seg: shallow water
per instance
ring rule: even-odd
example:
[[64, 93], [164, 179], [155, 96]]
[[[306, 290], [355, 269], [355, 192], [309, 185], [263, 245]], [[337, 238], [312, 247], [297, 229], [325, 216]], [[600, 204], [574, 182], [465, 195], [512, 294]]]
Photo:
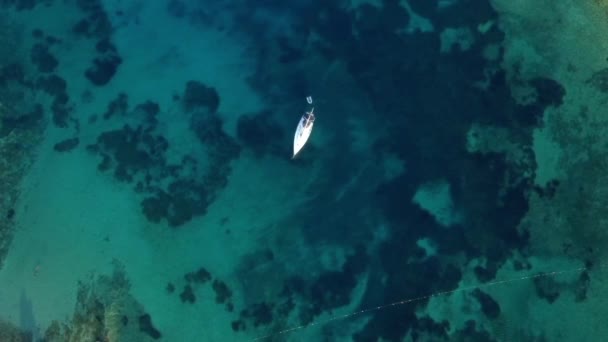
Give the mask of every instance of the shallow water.
[[[9, 0], [0, 2], [0, 262], [0, 341], [456, 341], [600, 341], [608, 332], [604, 323], [606, 286], [606, 159], [605, 115], [608, 25], [603, 1], [592, 5], [560, 0], [557, 5], [516, 1], [317, 1], [305, 2], [213, 1]], [[294, 131], [303, 112], [310, 109], [306, 97], [313, 97], [316, 119], [311, 138], [295, 159], [291, 158]]]

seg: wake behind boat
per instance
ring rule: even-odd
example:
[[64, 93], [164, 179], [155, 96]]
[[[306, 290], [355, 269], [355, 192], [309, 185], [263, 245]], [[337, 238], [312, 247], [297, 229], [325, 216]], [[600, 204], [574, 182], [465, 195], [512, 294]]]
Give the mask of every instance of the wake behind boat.
[[[299, 153], [304, 146], [308, 140], [311, 134], [313, 127], [315, 119], [314, 112], [314, 106], [310, 111], [305, 113], [301, 118], [296, 129], [294, 138], [293, 151], [293, 159]], [[307, 96], [307, 102], [312, 105], [312, 98]]]

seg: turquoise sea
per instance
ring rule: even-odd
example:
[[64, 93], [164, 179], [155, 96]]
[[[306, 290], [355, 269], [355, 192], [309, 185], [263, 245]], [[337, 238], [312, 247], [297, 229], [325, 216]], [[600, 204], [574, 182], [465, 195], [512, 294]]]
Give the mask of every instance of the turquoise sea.
[[[0, 342], [269, 341], [369, 342], [442, 341], [608, 341], [608, 264], [608, 112], [608, 1], [534, 0], [0, 0]], [[314, 130], [303, 149], [292, 159], [294, 136], [300, 117], [314, 107]]]

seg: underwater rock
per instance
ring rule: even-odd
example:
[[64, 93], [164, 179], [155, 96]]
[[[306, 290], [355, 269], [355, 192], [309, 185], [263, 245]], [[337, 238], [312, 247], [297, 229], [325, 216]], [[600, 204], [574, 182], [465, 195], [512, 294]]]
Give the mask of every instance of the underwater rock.
[[232, 322], [231, 323], [231, 327], [234, 332], [243, 331], [247, 328], [246, 327], [245, 323], [241, 320], [237, 320]]
[[[176, 194], [171, 194], [171, 201], [166, 218], [169, 225], [173, 227], [181, 226], [192, 219], [196, 210], [198, 200], [196, 199], [193, 200], [188, 194], [183, 192]], [[201, 207], [206, 209], [206, 204], [202, 204]]]
[[220, 98], [215, 88], [209, 87], [200, 82], [191, 80], [187, 82], [185, 92], [182, 98], [182, 102], [186, 111], [190, 112], [196, 109], [205, 108], [211, 113], [215, 113], [219, 106]]
[[147, 173], [156, 167], [160, 167], [164, 166], [163, 154], [156, 150], [160, 147], [157, 139], [144, 131], [143, 127], [132, 128], [128, 125], [124, 125], [122, 129], [107, 131], [99, 135], [97, 139], [97, 144], [99, 151], [111, 155], [116, 164], [116, 168], [114, 174], [117, 180], [128, 182], [132, 182], [134, 177], [141, 173]]
[[530, 270], [532, 267], [528, 262], [519, 260], [513, 260], [513, 269], [517, 271], [526, 270]]
[[196, 283], [203, 284], [211, 280], [211, 274], [203, 267], [199, 268], [196, 272], [191, 272], [186, 274], [184, 277], [186, 281]]
[[93, 65], [86, 70], [85, 73], [86, 78], [92, 83], [97, 86], [104, 86], [110, 81], [117, 71], [118, 68], [122, 62], [122, 58], [119, 56], [114, 54], [109, 56], [104, 56], [93, 59]]
[[52, 119], [53, 117], [53, 123], [58, 127], [64, 128], [68, 126], [68, 121], [70, 118], [70, 114], [72, 110], [72, 107], [68, 106], [69, 96], [65, 92], [55, 96], [51, 106], [51, 110], [53, 114]]
[[25, 72], [22, 64], [16, 63], [12, 63], [7, 65], [0, 68], [0, 85], [4, 85], [10, 81], [14, 81], [23, 85], [25, 81]]
[[525, 126], [538, 126], [542, 121], [544, 113], [544, 107], [543, 107], [537, 103], [532, 103], [524, 105], [517, 105], [515, 110], [513, 113], [513, 118]]
[[544, 187], [538, 186], [534, 186], [534, 189], [539, 196], [548, 199], [552, 199], [555, 195], [560, 182], [559, 180], [554, 179], [548, 182], [547, 182], [545, 186]]
[[[135, 113], [143, 113], [146, 123], [150, 129], [154, 128], [159, 123], [156, 117], [160, 111], [160, 106], [155, 102], [151, 101], [147, 101], [141, 104], [140, 104], [135, 107]], [[162, 145], [164, 145], [163, 151], [168, 147], [168, 143], [164, 137], [158, 135], [158, 139], [163, 141]]]
[[123, 341], [127, 332], [123, 329], [128, 321], [125, 309], [129, 308], [128, 312], [137, 314], [141, 313], [141, 305], [129, 294], [130, 286], [122, 265], [114, 261], [115, 270], [111, 276], [102, 275], [90, 283], [86, 282], [79, 282], [75, 308], [71, 319], [67, 321], [54, 321], [44, 333], [44, 341], [54, 342], [73, 341]]
[[224, 282], [216, 279], [212, 282], [212, 287], [216, 295], [216, 302], [219, 303], [224, 303], [229, 299], [232, 297], [232, 292]]
[[261, 157], [266, 154], [289, 155], [289, 149], [284, 148], [284, 132], [280, 125], [273, 119], [269, 111], [265, 111], [252, 115], [244, 115], [239, 117], [237, 124], [237, 137], [242, 141], [244, 146], [251, 149], [257, 157]]
[[205, 144], [211, 147], [210, 153], [215, 165], [223, 164], [237, 157], [240, 152], [240, 146], [229, 136], [222, 130], [222, 121], [218, 116], [207, 115], [202, 117], [193, 118], [191, 126], [199, 140]]
[[196, 298], [193, 289], [191, 285], [185, 285], [184, 288], [180, 294], [180, 298], [182, 302], [186, 303], [190, 303], [192, 304], [196, 302]]
[[531, 80], [530, 83], [536, 90], [536, 102], [543, 107], [553, 106], [558, 107], [563, 103], [563, 99], [566, 93], [565, 88], [560, 84], [556, 81], [548, 78], [539, 77]]
[[58, 65], [58, 61], [49, 51], [48, 47], [42, 44], [37, 43], [33, 46], [30, 53], [30, 58], [33, 64], [37, 66], [39, 72], [46, 73], [53, 72]]
[[296, 307], [296, 303], [294, 301], [293, 297], [290, 295], [288, 295], [287, 298], [283, 299], [283, 301], [277, 304], [275, 312], [277, 317], [285, 317], [289, 315]]
[[113, 43], [111, 42], [109, 38], [105, 37], [98, 41], [95, 47], [97, 52], [101, 54], [110, 53], [117, 53], [117, 50]]
[[447, 264], [444, 268], [441, 275], [441, 287], [446, 288], [457, 288], [458, 284], [462, 278], [462, 273], [460, 269], [456, 266], [452, 264]]
[[98, 165], [98, 170], [104, 172], [104, 171], [108, 171], [111, 168], [112, 164], [112, 159], [108, 154], [102, 153], [102, 160]]
[[350, 295], [352, 290], [356, 285], [356, 279], [352, 274], [336, 271], [330, 271], [322, 274], [315, 280], [310, 289], [313, 301], [314, 313], [316, 315], [320, 314], [325, 309], [329, 309], [347, 305], [350, 300]]
[[45, 40], [49, 47], [50, 46], [55, 45], [59, 43], [61, 43], [61, 39], [55, 37], [48, 35], [50, 36], [46, 36]]
[[494, 264], [491, 264], [486, 267], [479, 266], [479, 265], [474, 268], [474, 272], [478, 280], [483, 283], [488, 282], [494, 279], [496, 275], [497, 269]]
[[38, 39], [42, 39], [44, 37], [44, 33], [41, 29], [37, 28], [35, 29], [33, 29], [31, 33], [32, 37]]
[[[458, 189], [454, 192], [455, 202], [460, 203], [465, 203], [466, 216], [476, 218], [473, 220], [464, 222], [465, 227], [464, 232], [469, 245], [486, 258], [487, 262], [498, 268], [509, 256], [511, 248], [524, 248], [528, 242], [528, 235], [526, 231], [516, 229], [522, 219], [529, 209], [528, 198], [531, 185], [527, 182], [522, 182], [517, 185], [513, 185], [503, 190], [499, 180], [511, 172], [502, 154], [494, 153], [487, 153], [482, 156], [476, 154], [469, 165], [465, 165], [468, 182], [467, 189]], [[488, 231], [488, 225], [494, 228]], [[497, 206], [499, 202], [504, 204]]]
[[76, 23], [72, 28], [73, 33], [89, 38], [102, 38], [109, 37], [112, 32], [112, 25], [106, 13], [100, 0], [91, 0], [87, 1], [77, 1], [78, 7], [85, 12], [87, 16]]
[[[216, 115], [197, 115], [201, 113], [196, 113], [192, 118], [190, 124], [191, 129], [199, 140], [206, 148], [208, 158], [209, 162], [201, 181], [201, 189], [207, 193], [206, 201], [211, 202], [217, 193], [227, 185], [228, 179], [230, 172], [230, 162], [239, 156], [242, 147], [232, 138], [223, 131], [221, 119]], [[203, 198], [202, 194], [196, 196]]]
[[15, 210], [12, 208], [11, 208], [7, 211], [6, 218], [8, 220], [12, 220], [15, 214]]
[[79, 142], [79, 138], [75, 137], [77, 138], [74, 138], [66, 139], [54, 145], [54, 150], [58, 152], [67, 152], [72, 150], [78, 146]]
[[50, 95], [55, 97], [59, 96], [63, 94], [67, 94], [67, 85], [66, 81], [62, 78], [55, 74], [45, 76], [40, 76], [37, 81], [37, 86]]
[[32, 332], [26, 330], [12, 324], [3, 320], [0, 320], [0, 341], [13, 342], [30, 342], [34, 341]]
[[151, 318], [149, 314], [146, 314], [139, 316], [139, 329], [154, 339], [158, 339], [162, 337], [162, 335], [160, 331], [155, 328], [152, 322]]
[[3, 131], [8, 131], [12, 129], [16, 129], [27, 130], [31, 129], [36, 126], [41, 122], [44, 115], [44, 111], [42, 105], [38, 104], [33, 104], [33, 108], [29, 111], [25, 112], [20, 112], [16, 110], [8, 109], [4, 108], [0, 108], [0, 126]]
[[560, 290], [561, 286], [551, 277], [537, 277], [533, 279], [534, 287], [535, 285], [536, 294], [541, 298], [547, 300], [548, 303], [552, 303], [558, 298], [560, 294]]
[[72, 26], [72, 32], [78, 35], [88, 36], [90, 33], [91, 27], [90, 29], [91, 24], [89, 20], [85, 19], [81, 19], [76, 23]]
[[136, 106], [136, 109], [145, 113], [149, 116], [154, 117], [160, 112], [160, 108], [158, 104], [155, 102], [151, 101], [147, 101], [143, 103]]
[[591, 280], [588, 271], [583, 271], [577, 281], [574, 285], [575, 299], [576, 302], [579, 302], [583, 301], [587, 299], [587, 292], [589, 287], [590, 281]]
[[255, 327], [267, 325], [271, 323], [273, 318], [273, 305], [266, 303], [257, 303], [250, 306], [246, 309], [241, 312], [241, 319], [238, 321], [243, 321], [245, 320], [253, 322], [253, 326]]
[[487, 318], [491, 319], [496, 319], [500, 314], [500, 307], [498, 303], [490, 296], [484, 292], [479, 289], [475, 289], [472, 293], [473, 297], [477, 299], [481, 306], [482, 311]]
[[[210, 193], [208, 188], [188, 177], [180, 178], [181, 169], [191, 167], [196, 168], [196, 164], [189, 166], [188, 157], [179, 165], [166, 165], [164, 155], [169, 145], [165, 137], [152, 135], [153, 128], [156, 123], [155, 115], [159, 112], [158, 105], [152, 102], [147, 102], [136, 107], [136, 113], [142, 113], [146, 124], [135, 129], [125, 124], [122, 129], [104, 132], [98, 136], [96, 144], [87, 147], [88, 151], [100, 155], [103, 159], [98, 168], [103, 171], [109, 170], [114, 166], [114, 177], [118, 180], [129, 183], [135, 183], [134, 191], [141, 193], [149, 193], [141, 202], [142, 211], [150, 222], [158, 223], [165, 218], [171, 227], [177, 227], [189, 221], [195, 216], [204, 214], [210, 202]], [[125, 112], [126, 98], [120, 96], [109, 105], [106, 117], [111, 117], [117, 113], [121, 114]], [[177, 179], [166, 185], [160, 184], [169, 177]]]
[[296, 307], [293, 298], [295, 296], [304, 300], [307, 305], [298, 307], [299, 311], [298, 314], [301, 324], [307, 324], [324, 311], [330, 311], [338, 307], [343, 306], [349, 303], [351, 298], [351, 294], [357, 283], [357, 277], [367, 268], [369, 261], [369, 257], [362, 246], [358, 246], [353, 254], [349, 255], [340, 270], [325, 271], [317, 276], [310, 282], [296, 276], [289, 277], [284, 283], [284, 300], [277, 305], [272, 305], [277, 311], [277, 316], [283, 316], [287, 314]]
[[375, 279], [369, 278], [367, 288], [361, 306], [370, 307], [388, 303], [399, 302], [406, 298], [425, 298], [406, 305], [398, 305], [390, 310], [381, 310], [375, 313], [360, 331], [353, 336], [355, 341], [369, 341], [381, 338], [387, 340], [400, 340], [419, 323], [416, 313], [428, 300], [428, 295], [435, 292], [456, 288], [461, 278], [461, 273], [459, 269], [453, 266], [443, 267], [438, 257], [432, 256], [420, 262], [409, 262], [409, 253], [400, 241], [389, 241], [380, 250], [383, 266], [382, 275], [378, 275]]
[[141, 204], [143, 212], [146, 217], [149, 221], [154, 223], [158, 223], [164, 218], [168, 215], [168, 209], [171, 202], [170, 197], [167, 193], [163, 191], [159, 191], [154, 197], [149, 197], [142, 200]]
[[551, 79], [545, 78], [535, 78], [528, 83], [536, 90], [536, 99], [533, 103], [529, 103], [524, 105], [516, 104], [513, 113], [513, 118], [519, 122], [526, 126], [537, 126], [542, 123], [545, 109], [550, 106], [559, 107], [563, 102], [563, 98], [565, 95], [565, 89], [562, 85]]
[[117, 96], [116, 98], [109, 103], [106, 110], [103, 115], [103, 118], [107, 120], [108, 119], [115, 115], [119, 116], [123, 116], [127, 113], [128, 107], [128, 98], [126, 94], [121, 92]]
[[191, 220], [192, 217], [205, 214], [209, 203], [208, 192], [205, 187], [192, 181], [182, 180], [178, 180], [170, 184], [168, 188], [171, 200], [167, 216], [167, 220], [170, 225], [174, 227], [179, 226]]

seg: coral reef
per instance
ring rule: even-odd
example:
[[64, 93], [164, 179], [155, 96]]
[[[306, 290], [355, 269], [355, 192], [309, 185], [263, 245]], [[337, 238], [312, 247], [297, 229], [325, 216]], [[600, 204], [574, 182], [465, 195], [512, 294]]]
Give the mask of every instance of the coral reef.
[[196, 297], [193, 291], [193, 289], [191, 285], [187, 284], [188, 285], [185, 285], [183, 290], [180, 294], [180, 298], [182, 302], [192, 304], [196, 302]]
[[477, 299], [481, 307], [481, 309], [485, 316], [490, 319], [495, 319], [499, 317], [500, 313], [500, 307], [498, 303], [490, 296], [486, 293], [479, 289], [474, 289], [471, 295]]
[[58, 65], [58, 61], [56, 57], [54, 57], [50, 51], [48, 46], [38, 43], [33, 46], [31, 50], [30, 55], [32, 63], [38, 67], [38, 71], [42, 73], [49, 73], [54, 71]]
[[[501, 23], [507, 33], [506, 47], [510, 53], [505, 56], [509, 79], [533, 79], [539, 77], [550, 77], [564, 81], [562, 85], [566, 94], [562, 105], [546, 113], [544, 121], [546, 127], [543, 134], [556, 148], [544, 150], [538, 145], [534, 152], [540, 161], [543, 155], [550, 153], [557, 155], [557, 160], [551, 168], [558, 169], [547, 188], [531, 196], [530, 214], [525, 218], [525, 226], [530, 228], [533, 251], [545, 255], [559, 255], [564, 253], [582, 260], [600, 260], [607, 254], [603, 247], [608, 239], [605, 220], [606, 212], [606, 194], [608, 187], [602, 174], [607, 156], [605, 135], [602, 128], [606, 125], [606, 116], [602, 114], [604, 109], [606, 74], [604, 62], [608, 47], [605, 43], [589, 44], [585, 42], [603, 42], [601, 38], [608, 30], [603, 13], [607, 5], [599, 2], [581, 4], [567, 1], [558, 8], [548, 11], [550, 4], [546, 2], [535, 3], [511, 2], [496, 0], [493, 4], [502, 12]], [[549, 15], [548, 20], [538, 21], [533, 13], [544, 13]], [[550, 93], [564, 93], [552, 86], [540, 85]], [[591, 29], [583, 29], [578, 23], [585, 21]], [[582, 50], [586, 51], [584, 58], [574, 58]], [[514, 89], [522, 82], [512, 82]], [[572, 12], [578, 12], [580, 16], [572, 17]], [[526, 26], [525, 33], [520, 30]], [[565, 41], [574, 43], [565, 45]]]
[[140, 330], [156, 340], [161, 338], [162, 336], [161, 332], [155, 328], [152, 322], [151, 318], [149, 314], [142, 314], [144, 315], [140, 315], [138, 319], [139, 323]]
[[134, 184], [134, 191], [145, 195], [141, 202], [142, 212], [150, 222], [158, 223], [165, 219], [171, 227], [179, 227], [198, 216], [204, 215], [209, 205], [218, 193], [226, 184], [230, 169], [230, 162], [240, 154], [240, 145], [223, 131], [221, 118], [215, 113], [219, 105], [219, 97], [215, 89], [196, 81], [189, 81], [186, 85], [184, 94], [181, 98], [181, 104], [187, 116], [194, 140], [198, 139], [201, 144], [201, 149], [207, 153], [205, 157], [184, 154], [178, 164], [169, 164], [167, 152], [171, 146], [158, 123], [157, 117], [162, 111], [157, 102], [147, 101], [130, 108], [127, 95], [122, 93], [109, 103], [103, 116], [103, 120], [126, 120], [130, 124], [124, 124], [122, 128], [104, 132], [99, 135], [96, 143], [86, 147], [89, 151], [102, 157], [98, 169], [102, 171], [113, 171], [114, 178], [122, 182]]
[[7, 342], [28, 342], [32, 341], [32, 337], [31, 333], [26, 332], [22, 331], [18, 328], [9, 323], [0, 320], [0, 341]]
[[28, 82], [21, 66], [17, 64], [11, 64], [0, 68], [0, 191], [3, 195], [0, 200], [0, 211], [1, 215], [0, 222], [0, 269], [12, 241], [14, 225], [15, 207], [19, 193], [19, 188], [22, 179], [32, 162], [35, 155], [35, 148], [40, 142], [44, 126], [42, 105], [36, 101], [36, 93], [26, 86]]
[[200, 82], [191, 80], [187, 82], [185, 92], [182, 98], [183, 105], [186, 112], [190, 112], [194, 110], [205, 109], [211, 113], [215, 113], [219, 106], [220, 97], [214, 88], [207, 86]]
[[184, 276], [185, 280], [189, 282], [193, 282], [203, 284], [211, 280], [211, 274], [204, 267], [200, 267], [197, 271], [188, 273]]
[[0, 137], [15, 129], [24, 130], [28, 130], [32, 127], [37, 127], [41, 122], [43, 118], [44, 110], [39, 100], [37, 91], [31, 88], [29, 84], [30, 80], [24, 75], [23, 67], [18, 64], [11, 64], [0, 69]]
[[60, 152], [67, 152], [72, 150], [76, 148], [79, 144], [79, 138], [70, 138], [61, 141], [57, 143], [53, 147], [55, 151]]
[[97, 86], [103, 86], [110, 82], [110, 81], [117, 71], [118, 68], [122, 62], [122, 58], [118, 54], [114, 53], [110, 53], [96, 58], [92, 61], [92, 65], [85, 71], [85, 75], [88, 80], [93, 84]]
[[[154, 339], [160, 338], [161, 334], [153, 325], [150, 315], [144, 312], [142, 306], [130, 295], [130, 285], [122, 265], [115, 261], [113, 274], [109, 276], [101, 275], [88, 282], [80, 282], [77, 297], [77, 303], [72, 318], [66, 322], [54, 321], [45, 332], [44, 339], [49, 342], [65, 342], [98, 341], [116, 342], [130, 340], [146, 341], [145, 334]], [[137, 326], [130, 322], [138, 322]]]

